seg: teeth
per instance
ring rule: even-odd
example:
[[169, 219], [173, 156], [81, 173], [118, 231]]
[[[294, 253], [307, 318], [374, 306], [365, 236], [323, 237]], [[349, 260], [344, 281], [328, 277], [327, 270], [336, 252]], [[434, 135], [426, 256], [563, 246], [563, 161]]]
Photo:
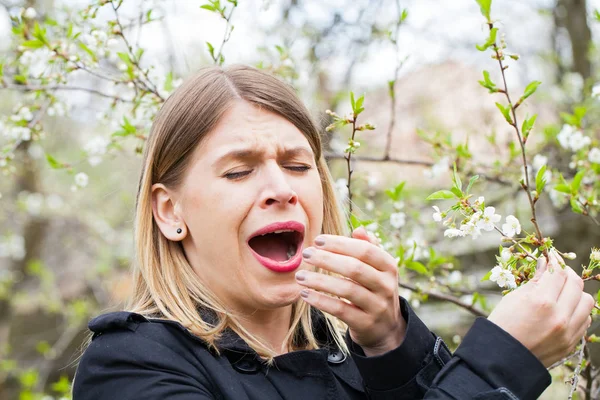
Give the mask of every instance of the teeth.
[[286, 229], [284, 230], [278, 230], [266, 233], [261, 236], [263, 236], [269, 234], [277, 234], [287, 232], [295, 232], [295, 231], [290, 229]]

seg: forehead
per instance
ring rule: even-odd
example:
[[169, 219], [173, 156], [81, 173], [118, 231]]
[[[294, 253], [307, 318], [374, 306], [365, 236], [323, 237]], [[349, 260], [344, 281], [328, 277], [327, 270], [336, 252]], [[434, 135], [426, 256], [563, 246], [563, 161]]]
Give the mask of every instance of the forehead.
[[314, 156], [307, 138], [295, 125], [283, 117], [267, 110], [261, 109], [245, 101], [237, 101], [232, 106], [223, 116], [217, 125], [204, 139], [199, 147], [197, 156], [214, 160], [235, 149], [248, 149], [254, 151], [270, 153], [278, 152], [290, 147], [306, 147], [309, 153]]

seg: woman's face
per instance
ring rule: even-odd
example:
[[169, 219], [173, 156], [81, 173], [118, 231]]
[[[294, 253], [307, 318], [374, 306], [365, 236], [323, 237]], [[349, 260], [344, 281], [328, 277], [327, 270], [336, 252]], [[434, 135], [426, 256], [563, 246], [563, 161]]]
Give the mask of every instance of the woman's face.
[[303, 247], [310, 244], [321, 231], [323, 219], [323, 196], [321, 182], [312, 150], [307, 139], [291, 122], [280, 116], [240, 100], [227, 112], [213, 131], [209, 133], [195, 152], [182, 186], [177, 193], [178, 212], [187, 229], [183, 244], [187, 258], [202, 281], [228, 306], [240, 311], [248, 311], [270, 309], [290, 304], [297, 300], [301, 288], [294, 280], [295, 271], [303, 267], [301, 253]]

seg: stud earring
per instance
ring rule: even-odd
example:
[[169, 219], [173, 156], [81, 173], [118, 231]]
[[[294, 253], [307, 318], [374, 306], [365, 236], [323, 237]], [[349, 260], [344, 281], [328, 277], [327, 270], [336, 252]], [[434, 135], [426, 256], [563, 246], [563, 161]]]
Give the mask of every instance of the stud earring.
[[177, 234], [181, 234], [182, 233], [182, 229], [181, 228], [177, 228], [177, 232], [176, 230]]

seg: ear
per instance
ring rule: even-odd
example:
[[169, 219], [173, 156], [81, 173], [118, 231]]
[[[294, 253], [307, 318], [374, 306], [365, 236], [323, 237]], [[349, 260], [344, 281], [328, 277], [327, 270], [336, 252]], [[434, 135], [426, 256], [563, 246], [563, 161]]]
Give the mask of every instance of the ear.
[[[175, 193], [166, 188], [163, 184], [158, 183], [152, 186], [152, 206], [154, 219], [162, 233], [166, 238], [172, 241], [182, 241], [187, 235], [187, 228], [181, 216], [181, 211], [175, 197]], [[181, 233], [178, 233], [178, 229], [181, 229]]]

